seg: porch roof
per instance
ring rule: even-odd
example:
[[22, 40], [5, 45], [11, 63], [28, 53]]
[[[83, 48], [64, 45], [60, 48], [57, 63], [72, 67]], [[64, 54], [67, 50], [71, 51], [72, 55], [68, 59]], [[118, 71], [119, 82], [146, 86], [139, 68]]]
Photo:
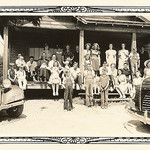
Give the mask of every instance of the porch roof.
[[135, 26], [146, 26], [150, 27], [150, 16], [76, 16], [77, 20], [83, 23], [84, 24], [97, 24], [95, 25], [99, 24], [108, 25], [108, 24], [115, 25], [120, 25]]

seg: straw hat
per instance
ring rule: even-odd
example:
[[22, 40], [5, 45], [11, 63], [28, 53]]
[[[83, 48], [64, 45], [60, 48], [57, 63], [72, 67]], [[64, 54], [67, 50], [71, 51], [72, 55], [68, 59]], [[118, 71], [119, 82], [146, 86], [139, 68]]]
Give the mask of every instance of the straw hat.
[[147, 67], [147, 65], [150, 61], [150, 59], [149, 59], [144, 62], [144, 66]]

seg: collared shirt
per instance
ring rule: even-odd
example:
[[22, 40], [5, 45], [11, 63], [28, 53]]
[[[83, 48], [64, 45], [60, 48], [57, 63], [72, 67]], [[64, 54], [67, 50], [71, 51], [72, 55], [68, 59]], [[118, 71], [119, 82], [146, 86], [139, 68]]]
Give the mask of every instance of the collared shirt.
[[74, 79], [75, 78], [80, 74], [80, 69], [78, 67], [75, 71], [74, 67], [71, 67], [70, 70], [71, 73]]
[[35, 68], [37, 67], [37, 63], [38, 62], [34, 61], [31, 63], [29, 60], [27, 63], [27, 67], [28, 66], [30, 72], [35, 71]]

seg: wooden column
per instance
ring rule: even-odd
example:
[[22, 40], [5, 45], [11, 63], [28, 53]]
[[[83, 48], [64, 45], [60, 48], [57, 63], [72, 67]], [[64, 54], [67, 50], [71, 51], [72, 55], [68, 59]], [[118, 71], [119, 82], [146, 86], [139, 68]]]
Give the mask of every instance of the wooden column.
[[81, 72], [81, 76], [83, 77], [84, 68], [83, 64], [84, 56], [84, 30], [80, 30], [79, 37], [79, 65]]
[[8, 63], [8, 27], [4, 27], [4, 47], [3, 60], [3, 80], [6, 79], [7, 79]]
[[132, 52], [132, 49], [137, 47], [136, 44], [136, 33], [132, 33], [132, 37], [131, 50]]

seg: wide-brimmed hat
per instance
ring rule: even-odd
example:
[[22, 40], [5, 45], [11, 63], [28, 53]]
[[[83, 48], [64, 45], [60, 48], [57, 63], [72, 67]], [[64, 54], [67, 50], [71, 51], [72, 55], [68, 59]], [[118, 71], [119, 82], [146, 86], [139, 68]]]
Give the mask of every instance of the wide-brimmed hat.
[[144, 62], [144, 66], [147, 67], [147, 65], [150, 61], [150, 59], [149, 59]]

